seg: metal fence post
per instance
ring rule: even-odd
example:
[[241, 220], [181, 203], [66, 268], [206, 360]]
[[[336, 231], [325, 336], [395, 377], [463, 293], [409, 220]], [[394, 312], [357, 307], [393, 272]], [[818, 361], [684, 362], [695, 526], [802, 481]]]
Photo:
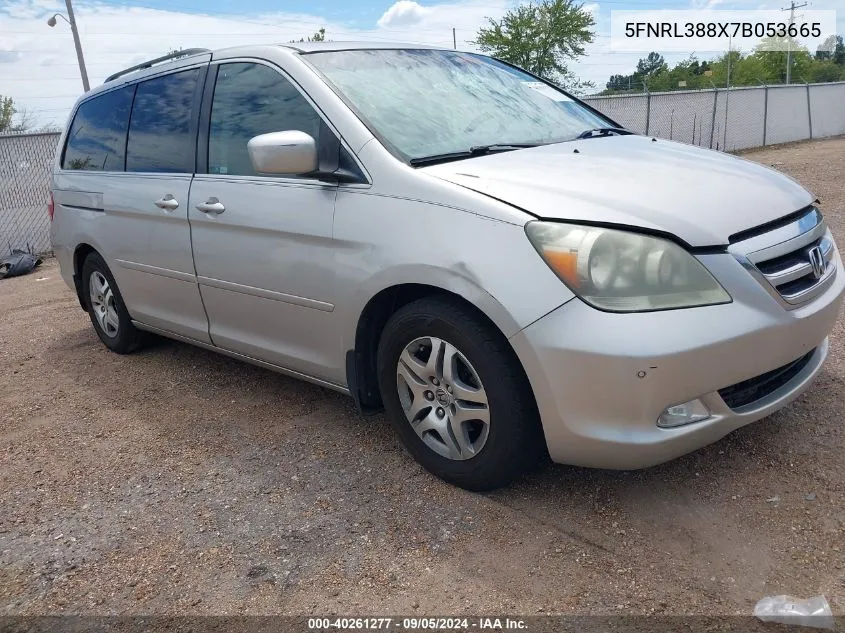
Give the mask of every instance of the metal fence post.
[[717, 111], [718, 88], [714, 87], [714, 94], [712, 114], [711, 127], [710, 139], [709, 148], [713, 150], [713, 145], [715, 130], [716, 115]]
[[809, 133], [809, 137], [812, 141], [813, 137], [813, 125], [812, 121], [811, 100], [811, 91], [809, 81], [806, 85], [807, 97], [807, 107], [808, 117]]
[[728, 127], [729, 105], [729, 101], [730, 89], [729, 86], [726, 90], [725, 105], [725, 117], [723, 133], [723, 140], [722, 151], [727, 151], [727, 131]]
[[646, 107], [646, 127], [645, 134], [649, 136], [650, 122], [651, 96], [650, 92], [648, 89], [647, 85], [643, 84], [646, 91], [646, 96], [647, 100]]
[[763, 134], [762, 145], [766, 147], [767, 135], [768, 106], [768, 101], [769, 89], [768, 85], [764, 85], [764, 99], [763, 122]]

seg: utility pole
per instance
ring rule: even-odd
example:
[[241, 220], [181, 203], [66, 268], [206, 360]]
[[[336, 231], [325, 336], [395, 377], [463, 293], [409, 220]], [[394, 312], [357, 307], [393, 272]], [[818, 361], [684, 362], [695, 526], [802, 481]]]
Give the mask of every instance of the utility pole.
[[730, 87], [731, 58], [732, 40], [729, 35], [729, 46], [727, 64], [727, 72], [725, 100], [725, 119], [723, 129], [723, 139], [722, 150], [727, 151], [726, 144], [727, 146], [727, 135]]
[[729, 35], [729, 46], [727, 60], [727, 71], [726, 88], [729, 89], [730, 87], [731, 63], [732, 38]]
[[[786, 84], [791, 84], [792, 51], [791, 46], [791, 38], [787, 33], [787, 59], [786, 80]], [[783, 11], [790, 10], [790, 26], [794, 23], [795, 9], [806, 7], [809, 4], [806, 2], [796, 5], [795, 0], [791, 0], [789, 7], [780, 9]]]
[[66, 0], [66, 5], [68, 18], [59, 13], [55, 14], [47, 20], [48, 27], [55, 27], [57, 23], [56, 18], [60, 17], [66, 21], [70, 26], [74, 42], [79, 68], [84, 90], [86, 93], [90, 89], [88, 77], [79, 36], [72, 6], [71, 0]]
[[456, 31], [455, 27], [452, 28], [453, 42], [453, 49], [457, 49], [456, 42]]
[[71, 2], [71, 0], [66, 0], [66, 7], [73, 37], [84, 90], [88, 92], [90, 88], [79, 36], [75, 19]]

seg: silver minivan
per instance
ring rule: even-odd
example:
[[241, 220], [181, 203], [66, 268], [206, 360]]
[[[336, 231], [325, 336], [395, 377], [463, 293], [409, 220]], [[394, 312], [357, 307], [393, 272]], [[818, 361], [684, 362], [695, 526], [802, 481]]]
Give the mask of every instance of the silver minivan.
[[385, 410], [403, 444], [422, 465], [447, 481], [476, 491], [501, 486], [547, 457], [564, 464], [621, 469], [647, 467], [692, 451], [787, 405], [806, 389], [826, 359], [829, 334], [840, 312], [845, 284], [840, 255], [814, 196], [783, 174], [735, 157], [633, 133], [555, 86], [504, 62], [477, 54], [416, 46], [335, 42], [185, 51], [119, 72], [78, 100], [62, 138], [53, 170], [50, 205], [52, 241], [62, 272], [104, 344], [118, 354], [137, 350], [150, 332], [198, 345], [349, 394], [364, 413]]

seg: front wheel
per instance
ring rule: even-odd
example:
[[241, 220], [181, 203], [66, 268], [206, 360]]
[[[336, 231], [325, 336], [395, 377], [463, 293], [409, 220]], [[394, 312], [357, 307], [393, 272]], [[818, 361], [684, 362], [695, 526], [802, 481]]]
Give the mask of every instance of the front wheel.
[[502, 334], [470, 310], [448, 299], [426, 298], [407, 305], [392, 316], [385, 327], [378, 349], [379, 385], [387, 414], [405, 447], [428, 470], [449, 482], [471, 490], [482, 491], [505, 485], [542, 459], [542, 435], [533, 395], [517, 358]]

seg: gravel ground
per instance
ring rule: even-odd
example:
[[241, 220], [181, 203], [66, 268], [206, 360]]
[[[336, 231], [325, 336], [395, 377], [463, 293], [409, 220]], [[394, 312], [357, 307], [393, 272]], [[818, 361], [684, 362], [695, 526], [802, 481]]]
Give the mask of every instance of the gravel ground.
[[[837, 614], [845, 612], [843, 425], [845, 338], [841, 319], [833, 334], [830, 360], [810, 391], [785, 410], [696, 453], [647, 471], [611, 472], [552, 466], [494, 494], [477, 495], [453, 488], [426, 474], [398, 445], [383, 417], [361, 418], [343, 396], [183, 344], [166, 341], [126, 358], [102, 347], [52, 260], [34, 274], [0, 283], [0, 614], [318, 614], [639, 613], [706, 614], [746, 613], [765, 595], [827, 596]], [[778, 167], [818, 194], [840, 245], [845, 243], [845, 138], [749, 153], [748, 158]]]

